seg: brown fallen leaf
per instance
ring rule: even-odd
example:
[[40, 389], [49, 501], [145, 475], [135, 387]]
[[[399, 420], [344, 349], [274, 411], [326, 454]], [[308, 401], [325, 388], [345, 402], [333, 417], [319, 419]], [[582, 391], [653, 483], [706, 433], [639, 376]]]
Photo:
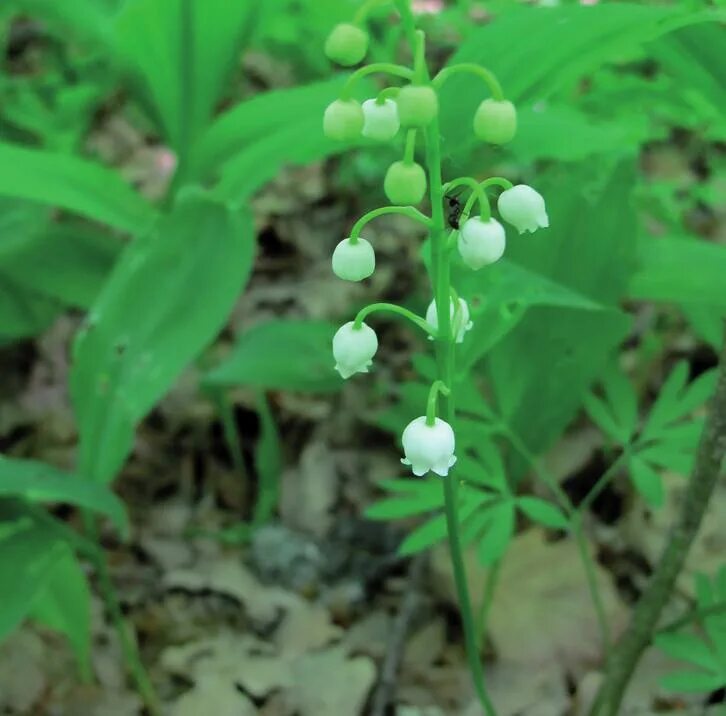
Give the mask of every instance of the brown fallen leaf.
[[[531, 529], [515, 537], [504, 559], [489, 619], [489, 636], [499, 659], [516, 664], [529, 664], [533, 669], [554, 662], [575, 674], [580, 674], [590, 666], [600, 664], [601, 652], [596, 614], [592, 604], [577, 547], [571, 538], [549, 544], [541, 529]], [[616, 632], [623, 622], [626, 612], [607, 573], [596, 564], [596, 572], [606, 613]], [[444, 549], [435, 551], [432, 561], [433, 583], [443, 596], [453, 604], [457, 603], [452, 573], [448, 553]], [[477, 561], [475, 554], [470, 552], [466, 555], [472, 601], [477, 604], [483, 592], [486, 570]]]

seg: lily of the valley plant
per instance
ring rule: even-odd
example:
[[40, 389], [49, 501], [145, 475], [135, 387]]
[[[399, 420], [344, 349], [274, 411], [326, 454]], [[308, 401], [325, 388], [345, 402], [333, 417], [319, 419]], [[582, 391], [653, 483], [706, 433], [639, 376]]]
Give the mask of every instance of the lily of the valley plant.
[[[516, 132], [516, 111], [493, 74], [481, 66], [468, 63], [448, 66], [432, 78], [425, 60], [425, 33], [416, 29], [408, 0], [395, 0], [413, 52], [413, 68], [384, 62], [361, 67], [351, 74], [339, 97], [326, 108], [323, 120], [324, 134], [338, 141], [352, 141], [362, 136], [377, 141], [393, 141], [402, 133], [404, 155], [387, 169], [383, 186], [390, 205], [370, 211], [355, 223], [349, 236], [336, 245], [332, 260], [333, 272], [343, 280], [360, 281], [372, 275], [376, 264], [375, 249], [362, 233], [370, 221], [384, 214], [399, 213], [428, 227], [431, 245], [430, 274], [433, 298], [424, 318], [391, 303], [377, 303], [364, 307], [355, 318], [338, 329], [333, 341], [334, 365], [344, 379], [369, 370], [379, 345], [375, 332], [365, 321], [374, 312], [387, 311], [403, 316], [428, 334], [435, 344], [438, 376], [431, 386], [424, 415], [414, 417], [402, 432], [403, 464], [410, 467], [414, 475], [422, 478], [431, 472], [443, 478], [449, 543], [466, 639], [469, 663], [478, 696], [487, 714], [495, 713], [485, 688], [477, 648], [461, 550], [456, 508], [457, 481], [451, 472], [456, 470], [455, 403], [452, 381], [457, 344], [464, 342], [471, 325], [469, 306], [451, 284], [451, 254], [457, 250], [465, 264], [475, 272], [501, 259], [506, 249], [505, 227], [492, 214], [489, 191], [500, 190], [496, 204], [498, 216], [521, 234], [549, 226], [544, 199], [533, 188], [496, 177], [480, 181], [468, 176], [442, 180], [439, 122], [439, 89], [454, 73], [472, 73], [482, 79], [482, 100], [472, 119], [472, 130], [481, 141], [500, 145], [511, 140]], [[337, 25], [326, 42], [327, 57], [344, 66], [356, 65], [364, 59], [369, 44], [365, 25], [366, 13], [377, 3], [365, 2], [352, 24]], [[388, 86], [361, 104], [352, 95], [358, 81], [371, 73], [395, 78], [397, 86]], [[450, 226], [443, 209], [446, 194], [453, 191], [469, 191], [459, 218]], [[416, 208], [424, 202], [428, 191], [429, 215]], [[418, 161], [420, 148], [425, 160]]]

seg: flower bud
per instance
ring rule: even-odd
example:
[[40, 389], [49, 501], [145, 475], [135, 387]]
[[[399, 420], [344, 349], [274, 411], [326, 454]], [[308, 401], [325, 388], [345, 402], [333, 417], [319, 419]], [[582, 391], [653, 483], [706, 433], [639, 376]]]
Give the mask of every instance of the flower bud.
[[325, 110], [323, 121], [323, 131], [328, 138], [340, 141], [350, 141], [360, 136], [364, 122], [364, 116], [360, 103], [355, 100], [344, 100], [340, 99], [331, 103]]
[[[455, 307], [453, 299], [450, 299], [450, 315], [452, 322], [451, 329], [457, 343], [462, 343], [466, 332], [472, 328], [473, 323], [470, 319], [470, 314], [467, 302], [463, 298], [458, 298], [458, 310], [455, 317]], [[438, 331], [438, 319], [435, 301], [431, 301], [426, 313], [426, 320], [435, 331]]]
[[333, 271], [339, 278], [350, 281], [360, 281], [368, 277], [375, 271], [375, 255], [372, 245], [366, 240], [360, 237], [355, 241], [349, 238], [340, 242], [333, 251], [332, 264]]
[[424, 415], [410, 422], [404, 430], [402, 436], [402, 443], [405, 456], [401, 461], [404, 465], [410, 465], [415, 476], [422, 476], [431, 470], [442, 477], [447, 476], [450, 468], [454, 465], [457, 459], [454, 454], [455, 446], [455, 436], [451, 425], [440, 418], [435, 418], [434, 425], [427, 425], [427, 420]]
[[362, 61], [366, 54], [369, 42], [369, 35], [364, 29], [349, 23], [342, 23], [335, 26], [327, 38], [325, 44], [325, 54], [331, 60], [343, 66], [352, 66]]
[[333, 337], [333, 355], [336, 361], [335, 368], [345, 380], [357, 372], [366, 373], [378, 348], [378, 341], [375, 331], [363, 322], [358, 328], [354, 327], [354, 322], [351, 321], [340, 327]]
[[517, 185], [501, 193], [498, 200], [498, 210], [503, 219], [514, 226], [522, 235], [525, 231], [533, 232], [540, 228], [546, 228], [550, 225], [543, 197], [532, 188], [526, 185]]
[[424, 127], [431, 123], [438, 113], [438, 97], [433, 87], [422, 85], [409, 85], [402, 88], [396, 98], [401, 125], [405, 127]]
[[486, 221], [479, 217], [472, 217], [463, 224], [458, 234], [458, 250], [463, 260], [470, 269], [477, 270], [500, 259], [504, 252], [506, 244], [506, 236], [504, 228], [499, 222], [492, 218]]
[[400, 124], [396, 102], [388, 98], [381, 103], [374, 99], [370, 99], [363, 102], [364, 124], [362, 132], [363, 136], [372, 139], [380, 141], [387, 141], [393, 138], [399, 130]]
[[408, 163], [401, 161], [396, 161], [389, 167], [384, 180], [384, 191], [390, 202], [395, 205], [414, 205], [420, 203], [425, 195], [427, 185], [425, 171], [420, 165], [414, 162]]
[[516, 110], [513, 104], [506, 100], [485, 99], [479, 106], [475, 114], [473, 122], [474, 132], [479, 139], [494, 144], [504, 144], [512, 140], [516, 132], [517, 124]]

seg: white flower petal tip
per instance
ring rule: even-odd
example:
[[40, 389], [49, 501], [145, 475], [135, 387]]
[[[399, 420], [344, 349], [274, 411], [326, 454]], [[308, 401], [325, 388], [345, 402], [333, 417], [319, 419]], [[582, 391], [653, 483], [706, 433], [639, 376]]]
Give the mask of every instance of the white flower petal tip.
[[371, 244], [366, 240], [360, 237], [354, 241], [349, 237], [338, 243], [333, 253], [332, 260], [333, 271], [339, 278], [350, 281], [360, 281], [372, 275], [375, 269], [375, 253]]
[[485, 221], [480, 217], [472, 217], [463, 224], [459, 232], [457, 243], [458, 249], [463, 261], [469, 268], [476, 270], [496, 262], [503, 256], [506, 245], [506, 234], [503, 226], [499, 222], [492, 218]]
[[544, 199], [537, 191], [526, 185], [517, 185], [501, 193], [498, 200], [498, 210], [503, 219], [514, 226], [520, 234], [527, 232], [533, 232], [540, 228], [549, 228], [549, 222]]
[[455, 438], [453, 430], [448, 422], [436, 417], [433, 425], [428, 425], [426, 417], [422, 416], [410, 422], [403, 432], [402, 441], [405, 457], [400, 461], [404, 464], [411, 467], [413, 474], [420, 477], [431, 471], [443, 477], [447, 476], [450, 468], [456, 463], [455, 448]]
[[367, 373], [372, 363], [372, 359], [378, 349], [378, 342], [376, 332], [363, 322], [359, 328], [355, 328], [352, 321], [340, 327], [333, 338], [333, 354], [336, 362], [335, 368], [344, 380], [358, 373]]
[[[450, 300], [450, 317], [453, 322], [452, 329], [456, 343], [462, 343], [464, 339], [465, 334], [473, 327], [473, 323], [470, 319], [470, 311], [467, 303], [464, 299], [458, 298], [458, 311], [455, 310], [455, 305], [453, 299]], [[434, 331], [438, 331], [438, 319], [435, 301], [431, 301], [426, 313], [426, 320]]]
[[397, 104], [394, 100], [387, 99], [380, 103], [374, 99], [370, 99], [363, 102], [362, 106], [364, 117], [364, 123], [362, 131], [362, 135], [367, 138], [379, 141], [388, 141], [394, 138], [400, 129], [400, 123]]

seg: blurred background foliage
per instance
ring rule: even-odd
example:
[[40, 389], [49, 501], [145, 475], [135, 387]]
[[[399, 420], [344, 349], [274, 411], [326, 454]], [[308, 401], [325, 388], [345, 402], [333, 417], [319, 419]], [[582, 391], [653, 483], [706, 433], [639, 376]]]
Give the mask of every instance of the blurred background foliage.
[[[233, 462], [249, 483], [242, 530], [237, 515], [228, 520], [226, 535], [243, 539], [275, 513], [282, 463], [299, 458], [286, 442], [279, 393], [333, 394], [342, 388], [328, 352], [334, 326], [381, 292], [421, 312], [429, 300], [429, 287], [406, 263], [419, 252], [420, 238], [391, 223], [379, 234], [385, 268], [377, 285], [327, 296], [328, 255], [358, 214], [382, 203], [381, 177], [402, 148], [334, 145], [322, 136], [321, 115], [343, 82], [322, 54], [324, 40], [334, 23], [351, 18], [357, 3], [338, 0], [271, 0], [233, 3], [224, 0], [4, 0], [0, 12], [0, 339], [7, 351], [42, 339], [63, 316], [77, 329], [70, 379], [80, 443], [80, 465], [34, 463], [35, 494], [15, 479], [29, 458], [44, 457], [8, 436], [3, 443], [16, 462], [4, 461], [9, 516], [26, 502], [65, 502], [95, 509], [123, 525], [123, 508], [95, 483], [112, 481], [131, 450], [135, 428], [191, 364], [202, 395], [216, 406]], [[723, 2], [487, 2], [415, 2], [434, 49], [433, 64], [474, 60], [491, 68], [518, 109], [519, 131], [511, 145], [493, 148], [477, 145], [469, 126], [482, 89], [472, 78], [460, 75], [447, 84], [440, 99], [446, 174], [501, 175], [536, 186], [546, 199], [552, 228], [533, 237], [512, 237], [505, 260], [477, 274], [457, 270], [456, 285], [470, 302], [475, 327], [462, 350], [459, 377], [466, 394], [461, 440], [479, 475], [499, 472], [482, 443], [512, 434], [536, 457], [555, 447], [576, 420], [613, 428], [596, 401], [613, 393], [636, 414], [624, 436], [615, 426], [600, 461], [614, 461], [670, 374], [679, 391], [713, 367], [726, 307], [726, 10]], [[390, 329], [377, 386], [347, 387], [366, 394], [360, 418], [395, 435], [420, 406], [427, 361], [410, 357], [426, 347]], [[0, 637], [26, 616], [34, 594], [42, 594], [57, 532], [37, 522], [34, 542], [7, 537], [0, 559], [39, 560], [13, 598]], [[281, 264], [279, 280], [293, 286], [282, 307], [239, 315], [243, 287], [267, 278]], [[630, 465], [635, 490], [653, 507], [663, 502], [660, 472], [688, 470], [675, 458], [681, 443], [653, 466]], [[370, 61], [400, 56], [401, 29], [383, 7], [372, 15]], [[44, 492], [58, 467], [81, 472], [87, 486]], [[88, 624], [55, 618], [86, 662]], [[507, 512], [508, 528], [487, 539], [484, 562], [502, 555], [515, 527]], [[72, 584], [85, 585], [85, 577], [62, 548], [56, 560]], [[256, 416], [248, 436], [230, 404], [230, 393]], [[506, 453], [504, 471], [524, 477], [527, 465], [521, 454]], [[439, 526], [405, 549], [422, 549], [444, 536]], [[110, 399], [94, 389], [99, 374], [116, 380]], [[370, 516], [389, 519], [400, 513], [375, 507]], [[690, 431], [685, 445], [692, 450], [697, 434]], [[424, 498], [425, 513], [438, 508]]]

